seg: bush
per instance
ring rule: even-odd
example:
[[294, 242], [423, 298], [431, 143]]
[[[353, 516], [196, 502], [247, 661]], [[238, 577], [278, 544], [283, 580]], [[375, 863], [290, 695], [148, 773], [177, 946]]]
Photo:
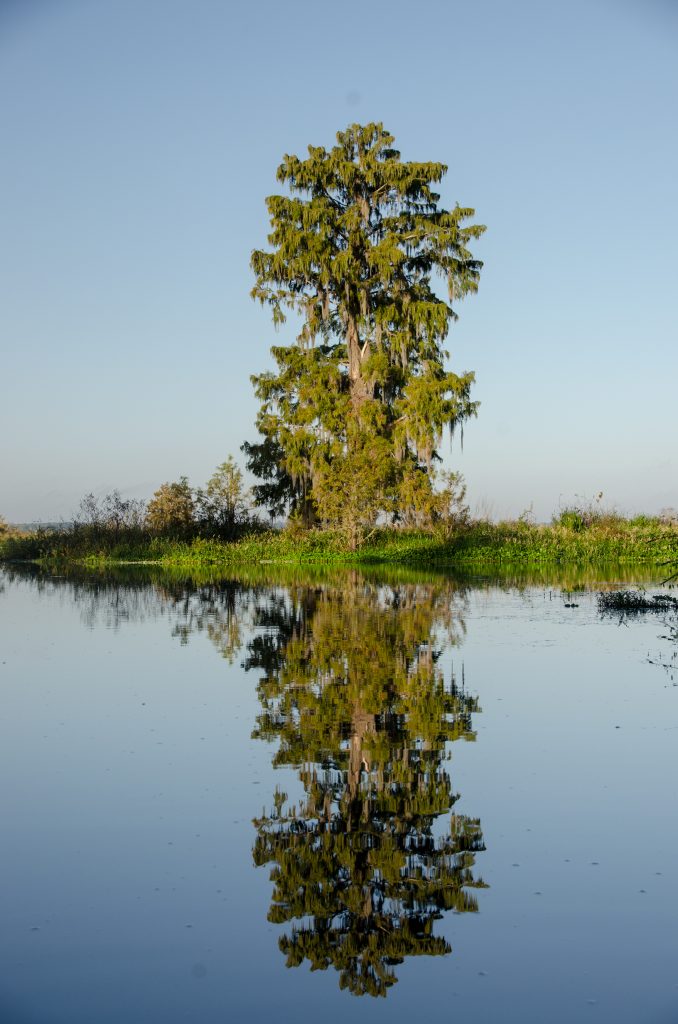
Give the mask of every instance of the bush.
[[599, 492], [593, 499], [586, 499], [576, 496], [576, 503], [561, 509], [558, 515], [553, 517], [553, 524], [574, 532], [579, 533], [604, 520], [615, 521], [621, 518], [615, 511], [604, 509], [601, 505], [603, 493]]
[[119, 491], [117, 489], [98, 499], [93, 493], [89, 493], [81, 500], [78, 512], [74, 518], [74, 527], [98, 531], [108, 531], [116, 533], [131, 530], [138, 530], [143, 527], [146, 510], [145, 502], [135, 499], [124, 499]]
[[563, 509], [554, 524], [573, 532], [580, 532], [585, 529], [586, 525], [585, 519], [580, 511], [576, 509]]
[[190, 533], [195, 524], [195, 505], [194, 494], [185, 475], [177, 482], [162, 484], [154, 494], [148, 506], [146, 514], [146, 525], [152, 532], [183, 536]]

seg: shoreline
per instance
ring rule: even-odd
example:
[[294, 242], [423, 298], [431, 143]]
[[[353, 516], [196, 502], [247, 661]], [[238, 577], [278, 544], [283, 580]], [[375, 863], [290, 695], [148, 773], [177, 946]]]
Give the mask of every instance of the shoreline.
[[0, 545], [0, 562], [31, 563], [45, 567], [61, 565], [97, 569], [144, 565], [158, 568], [228, 570], [255, 565], [348, 567], [391, 566], [469, 571], [485, 571], [608, 565], [634, 565], [648, 569], [665, 569], [668, 578], [678, 560], [678, 524], [642, 517], [630, 521], [616, 516], [575, 531], [559, 524], [537, 525], [517, 521], [498, 523], [476, 522], [446, 538], [434, 534], [387, 527], [377, 530], [359, 550], [349, 551], [340, 535], [327, 530], [295, 531], [261, 531], [232, 540], [154, 536], [138, 530], [125, 532], [76, 530], [45, 532], [5, 539]]

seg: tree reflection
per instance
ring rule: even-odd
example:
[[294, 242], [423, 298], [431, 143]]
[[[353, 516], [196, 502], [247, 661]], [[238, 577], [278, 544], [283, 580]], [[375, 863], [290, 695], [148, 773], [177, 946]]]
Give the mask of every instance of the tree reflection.
[[194, 634], [205, 634], [224, 658], [232, 664], [240, 652], [259, 590], [255, 586], [228, 579], [198, 583], [190, 578], [162, 573], [108, 570], [104, 573], [70, 571], [67, 575], [55, 576], [31, 566], [9, 567], [3, 569], [3, 576], [11, 583], [19, 580], [33, 585], [39, 594], [64, 596], [78, 609], [82, 623], [90, 630], [100, 626], [116, 632], [128, 624], [164, 619], [169, 622], [172, 636], [185, 646]]
[[296, 770], [298, 799], [277, 791], [271, 811], [255, 821], [254, 861], [270, 865], [273, 890], [269, 920], [286, 927], [279, 943], [290, 967], [308, 961], [312, 969], [336, 968], [342, 986], [357, 994], [385, 995], [397, 979], [393, 969], [410, 955], [445, 955], [451, 945], [433, 929], [445, 911], [476, 912], [475, 890], [485, 885], [474, 873], [475, 854], [484, 848], [479, 821], [453, 812], [457, 801], [449, 771], [450, 742], [475, 739], [472, 718], [479, 705], [454, 674], [443, 675], [440, 658], [444, 643], [455, 645], [463, 638], [467, 588], [443, 578], [433, 582], [413, 582], [411, 576], [394, 583], [345, 571], [331, 584], [308, 575], [276, 585], [262, 574], [246, 580], [196, 580], [166, 573], [72, 573], [63, 578], [25, 567], [2, 571], [3, 579], [28, 581], [41, 592], [63, 595], [77, 607], [86, 626], [120, 629], [125, 623], [164, 618], [181, 644], [205, 634], [225, 659], [233, 661], [247, 642], [245, 667], [257, 671], [260, 708], [253, 736], [275, 744], [273, 766]]
[[433, 934], [434, 923], [445, 911], [474, 912], [478, 904], [472, 890], [485, 886], [472, 872], [476, 853], [484, 849], [479, 820], [452, 813], [448, 829], [440, 829], [438, 819], [457, 803], [448, 769], [450, 740], [473, 740], [472, 715], [481, 709], [453, 675], [446, 681], [439, 664], [443, 630], [454, 642], [463, 631], [463, 599], [447, 584], [376, 588], [357, 578], [342, 589], [310, 589], [275, 598], [259, 609], [259, 633], [250, 645], [247, 667], [264, 670], [257, 688], [262, 707], [253, 736], [276, 742], [274, 766], [296, 766], [304, 795], [296, 804], [278, 790], [271, 812], [255, 820], [257, 835], [253, 851], [256, 865], [270, 864], [273, 892], [269, 921], [291, 926], [278, 941], [290, 967], [308, 961], [312, 969], [336, 968], [341, 984], [355, 994], [385, 995], [397, 979], [392, 968], [411, 955], [444, 955], [452, 949], [445, 938]]

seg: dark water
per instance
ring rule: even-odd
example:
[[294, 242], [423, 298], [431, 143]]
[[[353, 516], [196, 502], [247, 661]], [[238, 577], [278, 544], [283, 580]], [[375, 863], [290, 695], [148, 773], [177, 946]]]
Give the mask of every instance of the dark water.
[[141, 576], [58, 578], [7, 569], [0, 576], [0, 821], [0, 1024], [115, 1024], [240, 1021], [473, 1019], [482, 1022], [668, 1022], [678, 1020], [678, 825], [676, 821], [678, 694], [669, 669], [673, 648], [656, 616], [623, 623], [598, 615], [594, 579], [503, 581], [346, 573], [212, 582]]

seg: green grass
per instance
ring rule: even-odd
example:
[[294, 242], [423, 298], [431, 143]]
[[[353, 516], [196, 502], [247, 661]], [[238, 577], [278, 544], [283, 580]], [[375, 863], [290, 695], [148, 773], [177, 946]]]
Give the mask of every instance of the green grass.
[[358, 552], [348, 552], [340, 535], [327, 530], [299, 531], [262, 531], [231, 542], [197, 537], [185, 540], [150, 535], [140, 530], [123, 532], [75, 530], [36, 533], [28, 536], [9, 538], [0, 545], [0, 557], [11, 560], [34, 561], [44, 564], [74, 563], [92, 568], [127, 563], [151, 563], [179, 569], [232, 569], [239, 566], [273, 563], [279, 564], [358, 565], [400, 564], [415, 567], [452, 567], [471, 570], [491, 570], [559, 565], [640, 564], [656, 566], [678, 559], [678, 527], [657, 518], [639, 517], [632, 519], [611, 515], [601, 516], [587, 524], [560, 521], [542, 526], [515, 520], [496, 524], [476, 521], [446, 540], [429, 533], [384, 528], [376, 531]]

